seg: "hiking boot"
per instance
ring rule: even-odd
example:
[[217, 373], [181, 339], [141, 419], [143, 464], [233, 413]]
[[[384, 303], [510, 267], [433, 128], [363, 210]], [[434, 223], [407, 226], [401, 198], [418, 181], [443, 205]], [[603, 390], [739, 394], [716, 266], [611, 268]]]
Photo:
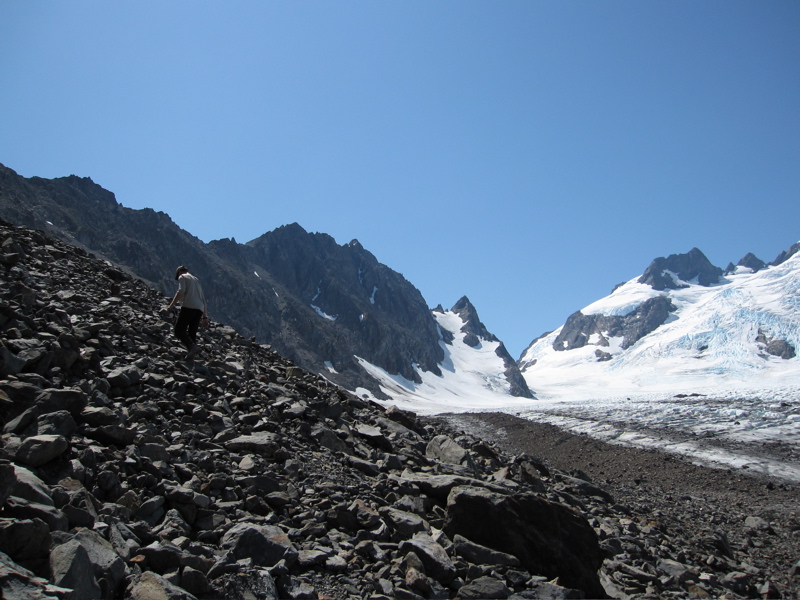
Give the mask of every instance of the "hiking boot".
[[198, 344], [194, 344], [188, 351], [186, 356], [186, 360], [191, 360], [195, 358], [200, 351], [200, 347]]

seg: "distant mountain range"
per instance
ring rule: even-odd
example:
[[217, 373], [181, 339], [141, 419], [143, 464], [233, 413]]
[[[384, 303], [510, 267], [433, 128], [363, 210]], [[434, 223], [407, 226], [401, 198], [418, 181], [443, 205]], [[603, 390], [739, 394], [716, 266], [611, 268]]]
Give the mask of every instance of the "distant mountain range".
[[[233, 325], [243, 336], [256, 338], [308, 370], [320, 373], [337, 384], [382, 398], [387, 397], [370, 369], [391, 373], [413, 384], [422, 384], [423, 376], [442, 377], [442, 369], [452, 368], [448, 356], [454, 333], [442, 328], [417, 289], [401, 275], [380, 262], [356, 240], [341, 246], [324, 233], [308, 233], [298, 224], [286, 225], [243, 244], [227, 238], [205, 243], [177, 226], [167, 214], [150, 209], [135, 210], [121, 206], [112, 194], [88, 178], [73, 176], [51, 179], [23, 177], [0, 164], [0, 217], [12, 223], [44, 230], [120, 266], [170, 297], [175, 291], [174, 271], [178, 265], [185, 265], [202, 280], [213, 320]], [[462, 317], [468, 348], [479, 353], [482, 339], [494, 346], [493, 384], [512, 396], [533, 397], [515, 363], [503, 346], [482, 324], [474, 307], [464, 298], [452, 308]]]
[[360, 394], [393, 401], [421, 412], [522, 405], [538, 398], [634, 394], [641, 391], [672, 393], [711, 388], [751, 388], [800, 384], [800, 243], [793, 245], [768, 264], [750, 253], [724, 270], [711, 264], [699, 249], [655, 259], [643, 274], [617, 286], [611, 294], [572, 314], [563, 326], [534, 340], [517, 362], [479, 319], [477, 309], [464, 297], [450, 309], [429, 309], [419, 291], [401, 275], [379, 261], [356, 240], [342, 246], [325, 233], [308, 233], [298, 224], [285, 225], [244, 244], [228, 238], [205, 243], [178, 227], [165, 213], [147, 209], [135, 210], [120, 206], [113, 194], [85, 178], [73, 176], [53, 179], [25, 178], [0, 164], [0, 219], [46, 231], [84, 248], [138, 276], [169, 297], [175, 292], [174, 269], [182, 263], [202, 279], [214, 319], [234, 326], [244, 335], [265, 343], [303, 367]]
[[530, 386], [545, 397], [622, 395], [658, 391], [668, 394], [714, 389], [764, 389], [800, 384], [800, 242], [767, 264], [751, 254], [724, 270], [711, 264], [700, 250], [655, 259], [642, 275], [620, 285], [608, 296], [571, 315], [563, 326], [533, 342], [524, 352], [518, 364]]

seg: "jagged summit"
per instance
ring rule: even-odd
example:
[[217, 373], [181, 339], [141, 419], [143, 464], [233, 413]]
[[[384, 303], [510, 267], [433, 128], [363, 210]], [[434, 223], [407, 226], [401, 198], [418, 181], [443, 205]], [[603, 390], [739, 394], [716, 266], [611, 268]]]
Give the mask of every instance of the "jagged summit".
[[799, 252], [800, 252], [800, 241], [791, 246], [788, 250], [782, 252], [769, 264], [772, 266], [777, 266], [781, 264]]
[[747, 253], [736, 265], [750, 269], [754, 272], [756, 272], [763, 269], [767, 264], [752, 253]]
[[686, 286], [686, 282], [690, 282], [696, 279], [699, 285], [706, 286], [718, 283], [723, 273], [722, 269], [713, 265], [699, 249], [695, 248], [684, 254], [673, 254], [666, 258], [662, 257], [656, 258], [645, 271], [638, 281], [651, 287], [656, 290], [675, 289]]
[[464, 343], [472, 347], [477, 347], [481, 339], [494, 342], [499, 341], [495, 335], [489, 332], [485, 326], [480, 320], [476, 309], [467, 297], [463, 296], [451, 309], [452, 312], [460, 316], [464, 323], [461, 329], [465, 334]]

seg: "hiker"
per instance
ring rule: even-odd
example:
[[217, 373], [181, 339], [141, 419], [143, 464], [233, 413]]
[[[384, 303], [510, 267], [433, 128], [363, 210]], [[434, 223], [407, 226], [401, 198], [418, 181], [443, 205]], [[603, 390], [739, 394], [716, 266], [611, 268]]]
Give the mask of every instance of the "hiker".
[[174, 330], [176, 336], [188, 349], [186, 359], [192, 359], [199, 352], [200, 348], [196, 340], [198, 328], [202, 320], [204, 326], [208, 326], [207, 305], [199, 279], [190, 273], [186, 266], [180, 266], [176, 271], [175, 279], [179, 282], [179, 289], [164, 312], [169, 313], [177, 303], [182, 303]]

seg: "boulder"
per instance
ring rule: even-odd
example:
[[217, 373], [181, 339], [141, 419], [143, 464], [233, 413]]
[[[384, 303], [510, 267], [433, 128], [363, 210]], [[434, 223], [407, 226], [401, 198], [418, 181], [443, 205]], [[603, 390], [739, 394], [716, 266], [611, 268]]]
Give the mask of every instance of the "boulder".
[[280, 447], [280, 435], [268, 432], [259, 432], [251, 435], [245, 435], [236, 437], [228, 441], [223, 445], [230, 450], [253, 452], [267, 457], [271, 457], [277, 452]]
[[494, 577], [486, 576], [482, 576], [459, 588], [458, 593], [459, 597], [463, 600], [502, 599], [509, 598], [511, 591], [504, 582]]
[[37, 421], [38, 433], [62, 436], [66, 438], [70, 438], [77, 428], [77, 424], [75, 420], [69, 412], [64, 410], [54, 412], [41, 415]]
[[38, 518], [28, 519], [16, 519], [0, 518], [0, 552], [4, 553], [17, 562], [25, 563], [29, 561], [35, 561], [47, 557], [50, 549], [51, 539], [50, 529], [44, 521]]
[[116, 596], [119, 588], [125, 577], [126, 567], [123, 561], [115, 551], [111, 544], [95, 531], [84, 528], [78, 528], [72, 539], [80, 544], [86, 551], [95, 576], [101, 588], [103, 598], [112, 598]]
[[398, 548], [401, 554], [412, 552], [416, 555], [424, 566], [425, 573], [432, 578], [445, 585], [449, 584], [456, 576], [456, 568], [444, 548], [429, 535], [425, 533], [416, 533], [412, 539], [403, 541]]
[[14, 464], [12, 466], [14, 470], [14, 480], [11, 485], [10, 495], [23, 499], [42, 504], [53, 506], [52, 493], [50, 489], [41, 479], [28, 469], [22, 466]]
[[45, 434], [28, 437], [23, 440], [16, 440], [8, 444], [6, 448], [8, 451], [13, 452], [15, 460], [28, 466], [35, 467], [39, 467], [46, 464], [59, 456], [65, 452], [69, 446], [66, 438], [61, 435]]
[[603, 562], [603, 555], [595, 532], [586, 520], [576, 511], [533, 494], [504, 495], [481, 488], [469, 487], [456, 487], [448, 498], [444, 530], [451, 538], [460, 535], [478, 544], [516, 556], [523, 567], [531, 573], [558, 579], [564, 586], [583, 590], [588, 597], [600, 598], [606, 596], [597, 573]]
[[460, 465], [465, 463], [469, 458], [469, 452], [448, 436], [444, 435], [437, 435], [426, 445], [426, 458], [441, 462]]
[[286, 535], [280, 528], [273, 526], [263, 526], [250, 523], [241, 523], [234, 526], [225, 533], [220, 544], [221, 548], [229, 550], [235, 559], [251, 558], [256, 565], [272, 567], [282, 560], [290, 565], [297, 560], [299, 553]]
[[35, 402], [40, 407], [42, 414], [64, 410], [68, 411], [76, 419], [87, 405], [88, 401], [87, 395], [80, 389], [51, 389], [42, 390], [37, 396]]
[[132, 600], [197, 600], [196, 597], [184, 589], [172, 583], [162, 576], [151, 571], [145, 571], [141, 575], [131, 586], [128, 592], [128, 597]]
[[52, 581], [59, 586], [72, 589], [73, 593], [72, 597], [76, 599], [97, 600], [102, 598], [101, 589], [94, 575], [94, 569], [86, 549], [77, 541], [73, 540], [66, 543], [55, 546], [50, 553], [50, 568], [52, 575]]

